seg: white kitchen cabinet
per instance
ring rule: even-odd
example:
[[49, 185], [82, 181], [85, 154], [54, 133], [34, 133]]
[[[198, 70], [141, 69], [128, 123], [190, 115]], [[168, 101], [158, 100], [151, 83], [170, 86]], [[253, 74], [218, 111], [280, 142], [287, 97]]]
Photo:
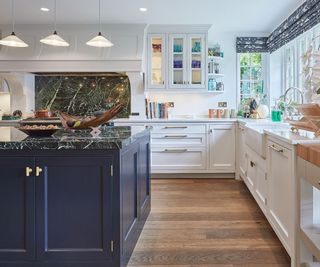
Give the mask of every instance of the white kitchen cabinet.
[[166, 34], [148, 34], [148, 65], [147, 70], [148, 68], [147, 79], [147, 85], [149, 89], [165, 89], [167, 82], [166, 76], [167, 70], [166, 65], [167, 67], [167, 55]]
[[169, 84], [169, 89], [204, 89], [206, 86], [206, 52], [207, 48], [206, 43], [206, 34], [169, 34], [169, 62], [168, 66]]
[[183, 173], [189, 170], [204, 170], [206, 167], [206, 151], [204, 147], [166, 147], [168, 148], [160, 147], [152, 147], [152, 171], [156, 172], [160, 170], [163, 173], [168, 172], [175, 170], [179, 170]]
[[238, 161], [239, 163], [238, 168], [238, 172], [241, 178], [244, 179], [246, 178], [247, 174], [248, 160], [248, 156], [246, 152], [245, 135], [245, 129], [243, 126], [239, 125], [238, 130]]
[[294, 185], [293, 156], [291, 150], [270, 140], [268, 142], [268, 192], [268, 218], [279, 238], [280, 239], [290, 255], [292, 255], [292, 249], [294, 241], [293, 239], [294, 231], [294, 215], [293, 211], [294, 203]]
[[218, 170], [224, 172], [235, 172], [235, 128], [234, 124], [224, 124], [218, 125], [210, 125], [209, 128], [209, 168], [213, 170]]
[[256, 169], [256, 176], [255, 189], [254, 187], [255, 193], [255, 198], [263, 212], [266, 213], [268, 197], [268, 188], [267, 177], [267, 173], [263, 167], [258, 163], [257, 163], [255, 167]]

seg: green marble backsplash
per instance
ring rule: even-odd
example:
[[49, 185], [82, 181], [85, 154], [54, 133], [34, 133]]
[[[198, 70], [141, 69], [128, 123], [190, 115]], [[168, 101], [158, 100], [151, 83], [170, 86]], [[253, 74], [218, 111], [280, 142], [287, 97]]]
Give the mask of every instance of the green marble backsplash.
[[37, 74], [35, 78], [35, 103], [36, 109], [44, 109], [46, 108], [52, 111], [56, 111], [60, 110], [69, 114], [81, 116], [92, 115], [97, 111], [104, 111], [109, 109], [116, 103], [120, 102], [124, 104], [124, 109], [118, 116], [118, 118], [127, 118], [130, 114], [130, 83], [129, 78], [124, 74], [118, 73], [92, 74], [94, 73], [86, 74]]

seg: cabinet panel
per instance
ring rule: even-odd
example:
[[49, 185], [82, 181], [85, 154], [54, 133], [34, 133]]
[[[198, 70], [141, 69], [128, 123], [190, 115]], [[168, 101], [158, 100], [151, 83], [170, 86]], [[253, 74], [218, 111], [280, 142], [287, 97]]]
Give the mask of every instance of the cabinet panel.
[[206, 144], [206, 134], [153, 134], [152, 137], [152, 144], [155, 145], [173, 146], [177, 145], [192, 146], [205, 146]]
[[111, 158], [91, 157], [64, 157], [58, 158], [54, 157], [50, 158], [37, 158], [36, 165], [42, 169], [37, 178], [36, 186], [37, 194], [37, 256], [39, 260], [103, 260], [110, 259], [111, 255], [110, 249], [112, 230], [112, 208], [111, 204], [112, 196], [112, 183], [110, 174], [111, 162]]
[[26, 172], [26, 168], [28, 167], [33, 171], [34, 162], [33, 158], [13, 157], [0, 158], [0, 212], [1, 216], [0, 223], [0, 261], [32, 260], [35, 258], [34, 219], [35, 212], [34, 195], [35, 197], [34, 186], [35, 181], [32, 171], [29, 176]]
[[167, 83], [166, 80], [166, 69], [167, 64], [166, 59], [167, 56], [166, 38], [165, 34], [149, 34], [148, 37], [148, 89], [164, 89]]
[[178, 148], [162, 148], [152, 147], [152, 167], [153, 171], [158, 170], [202, 170], [206, 168], [206, 152], [205, 148], [182, 147]]
[[269, 188], [268, 209], [269, 217], [276, 231], [290, 255], [290, 245], [293, 239], [293, 206], [294, 201], [293, 194], [293, 187], [294, 179], [292, 171], [292, 158], [290, 150], [272, 142], [268, 142], [269, 170]]
[[257, 201], [259, 205], [263, 211], [264, 212], [266, 211], [267, 199], [268, 187], [267, 178], [267, 174], [263, 168], [258, 164], [256, 166], [256, 176], [255, 193]]
[[234, 125], [211, 125], [210, 128], [210, 168], [216, 170], [226, 170], [231, 172], [235, 172], [235, 129]]
[[239, 146], [238, 144], [239, 150], [238, 156], [239, 164], [239, 173], [243, 180], [244, 179], [245, 179], [247, 174], [248, 160], [248, 156], [246, 152], [246, 147], [244, 133], [244, 128], [240, 127], [239, 128], [239, 139], [238, 137]]
[[169, 88], [185, 88], [187, 85], [187, 47], [186, 34], [170, 34], [169, 37], [169, 71], [168, 69], [169, 75]]
[[140, 212], [143, 212], [144, 209], [149, 197], [150, 197], [151, 182], [150, 167], [150, 143], [149, 138], [146, 142], [141, 142], [140, 146], [139, 157], [139, 191], [138, 189], [139, 196], [139, 200]]
[[201, 34], [187, 34], [188, 46], [188, 83], [188, 87], [195, 88], [205, 88], [206, 81], [206, 59], [205, 61], [206, 56], [205, 35]]

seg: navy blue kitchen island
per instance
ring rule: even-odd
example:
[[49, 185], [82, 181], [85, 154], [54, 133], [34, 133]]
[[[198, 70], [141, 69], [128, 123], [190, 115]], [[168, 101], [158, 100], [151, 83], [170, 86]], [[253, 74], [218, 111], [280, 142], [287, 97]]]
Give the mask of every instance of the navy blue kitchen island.
[[[61, 131], [48, 138], [30, 138], [13, 128], [0, 128], [0, 267], [111, 267], [126, 266], [150, 211], [150, 131], [144, 128], [130, 127], [106, 127], [98, 137], [92, 137], [88, 131], [70, 132]], [[6, 131], [6, 136], [1, 134], [1, 130]]]

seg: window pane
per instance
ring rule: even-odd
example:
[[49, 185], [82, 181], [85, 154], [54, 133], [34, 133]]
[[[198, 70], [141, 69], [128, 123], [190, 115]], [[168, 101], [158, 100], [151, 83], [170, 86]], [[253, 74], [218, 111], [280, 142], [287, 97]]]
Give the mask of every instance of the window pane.
[[264, 94], [262, 84], [261, 82], [256, 82], [258, 83], [253, 83], [252, 86], [252, 91], [255, 97], [256, 96], [262, 96]]
[[258, 67], [253, 67], [251, 70], [251, 79], [254, 80], [261, 80], [262, 76], [261, 70], [262, 72], [261, 66]]
[[240, 55], [240, 65], [243, 66], [249, 66], [250, 64], [250, 54], [248, 53], [244, 53]]
[[241, 82], [240, 89], [240, 93], [241, 95], [245, 94], [250, 95], [251, 93], [251, 87], [250, 82]]
[[252, 66], [256, 66], [260, 67], [262, 62], [262, 55], [259, 53], [254, 53], [252, 54], [251, 55], [251, 64]]
[[243, 80], [250, 80], [250, 67], [241, 67], [241, 75], [240, 79]]

